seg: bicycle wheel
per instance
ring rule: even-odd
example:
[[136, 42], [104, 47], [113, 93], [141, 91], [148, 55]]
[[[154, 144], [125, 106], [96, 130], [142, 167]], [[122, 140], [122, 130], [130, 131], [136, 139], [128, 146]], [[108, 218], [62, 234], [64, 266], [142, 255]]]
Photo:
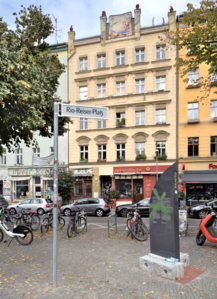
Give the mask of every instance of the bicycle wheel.
[[85, 229], [86, 225], [86, 218], [84, 217], [79, 217], [76, 222], [76, 232], [79, 233], [80, 233]]
[[145, 227], [144, 223], [141, 223], [137, 221], [135, 221], [132, 225], [131, 227], [132, 233], [136, 240], [137, 239], [139, 241], [145, 241], [148, 237], [148, 230], [146, 226]]
[[49, 228], [49, 217], [45, 217], [47, 218], [44, 218], [41, 224], [41, 232], [42, 234], [48, 232]]
[[58, 217], [58, 229], [60, 229], [64, 227], [65, 225], [65, 221], [62, 217]]
[[67, 234], [68, 238], [71, 238], [75, 229], [74, 228], [74, 221], [72, 220], [70, 221], [69, 222], [67, 230]]
[[40, 223], [40, 219], [38, 215], [33, 215], [31, 219], [31, 221], [30, 226], [33, 231], [36, 231], [39, 227]]
[[27, 246], [32, 243], [33, 239], [33, 233], [30, 229], [25, 235], [24, 237], [16, 236], [15, 237], [15, 238], [19, 244], [23, 246]]
[[4, 234], [2, 229], [0, 227], [0, 242], [2, 242], [4, 237]]
[[9, 219], [11, 223], [15, 224], [17, 219], [17, 218], [11, 215], [10, 214], [10, 218]]
[[25, 224], [25, 220], [24, 222], [23, 218], [18, 218], [16, 221], [16, 225]]

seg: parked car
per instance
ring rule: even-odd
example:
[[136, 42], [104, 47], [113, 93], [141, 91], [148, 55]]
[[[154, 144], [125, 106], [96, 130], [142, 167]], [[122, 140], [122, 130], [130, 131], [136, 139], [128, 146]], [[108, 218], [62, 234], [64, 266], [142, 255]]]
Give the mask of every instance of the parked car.
[[7, 208], [8, 204], [8, 203], [4, 197], [2, 196], [0, 196], [0, 208], [3, 208], [1, 207]]
[[203, 203], [195, 205], [194, 205], [188, 208], [187, 212], [189, 217], [198, 217], [202, 219], [205, 217], [207, 212], [210, 208], [211, 206], [217, 213], [217, 199], [212, 199], [212, 200], [205, 202], [207, 203]]
[[28, 198], [30, 199], [26, 199], [17, 204], [8, 206], [8, 210], [9, 208], [12, 215], [17, 213], [21, 211], [21, 209], [30, 209], [33, 211], [37, 212], [38, 215], [42, 215], [47, 212], [52, 210], [53, 206], [53, 201], [50, 199], [46, 198]]
[[96, 216], [100, 217], [110, 212], [110, 209], [108, 203], [105, 202], [104, 199], [100, 198], [83, 198], [85, 199], [80, 199], [77, 201], [75, 203], [63, 206], [60, 209], [60, 213], [66, 215], [64, 216], [69, 216], [73, 211], [77, 211], [77, 207], [84, 209], [85, 213], [90, 214], [96, 215]]
[[117, 215], [124, 217], [127, 217], [128, 209], [132, 209], [136, 207], [138, 205], [139, 214], [142, 216], [149, 216], [149, 210], [150, 202], [150, 198], [145, 198], [136, 203], [130, 204], [121, 205], [117, 206], [115, 211]]

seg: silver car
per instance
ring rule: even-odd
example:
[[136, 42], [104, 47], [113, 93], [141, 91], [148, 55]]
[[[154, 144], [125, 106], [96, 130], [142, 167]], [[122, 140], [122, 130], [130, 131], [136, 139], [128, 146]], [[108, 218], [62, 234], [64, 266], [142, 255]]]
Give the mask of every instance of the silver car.
[[60, 213], [66, 215], [64, 216], [69, 216], [73, 211], [77, 211], [77, 207], [84, 209], [85, 213], [90, 214], [88, 215], [92, 214], [97, 216], [100, 217], [104, 215], [109, 213], [110, 211], [109, 205], [105, 202], [103, 198], [83, 198], [85, 199], [80, 199], [77, 201], [75, 203], [63, 206], [60, 209]]
[[52, 210], [53, 206], [53, 202], [51, 199], [39, 198], [28, 198], [30, 199], [26, 199], [17, 204], [8, 206], [7, 210], [8, 208], [9, 210], [12, 215], [17, 213], [21, 211], [21, 209], [30, 209], [33, 211], [37, 212], [38, 215], [42, 215], [47, 212]]

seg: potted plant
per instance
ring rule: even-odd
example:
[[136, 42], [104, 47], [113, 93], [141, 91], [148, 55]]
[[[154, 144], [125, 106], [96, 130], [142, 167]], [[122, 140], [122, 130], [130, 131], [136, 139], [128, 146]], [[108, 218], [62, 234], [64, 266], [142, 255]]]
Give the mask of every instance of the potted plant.
[[84, 158], [83, 154], [80, 160], [80, 163], [83, 163], [88, 162], [88, 159], [84, 159]]
[[106, 162], [106, 159], [98, 159], [97, 162]]
[[117, 127], [124, 127], [125, 125], [125, 118], [120, 119], [122, 120], [117, 120]]
[[138, 154], [136, 157], [137, 162], [139, 160], [146, 160], [147, 156], [144, 154]]
[[108, 190], [108, 195], [111, 201], [111, 205], [112, 209], [115, 209], [116, 207], [116, 201], [119, 197], [119, 193], [118, 190], [113, 189], [109, 191]]
[[117, 157], [116, 161], [120, 162], [121, 161], [125, 161], [125, 160], [124, 156], [119, 156], [121, 157]]
[[[166, 160], [167, 159], [167, 155], [166, 154], [160, 155], [159, 152], [157, 158], [158, 156], [158, 160]], [[156, 156], [153, 158], [156, 159]]]

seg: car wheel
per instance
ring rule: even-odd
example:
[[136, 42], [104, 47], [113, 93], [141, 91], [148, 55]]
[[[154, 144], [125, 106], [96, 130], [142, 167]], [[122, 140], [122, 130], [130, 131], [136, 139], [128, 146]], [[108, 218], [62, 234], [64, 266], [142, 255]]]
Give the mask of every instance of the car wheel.
[[68, 209], [65, 209], [63, 213], [65, 217], [66, 216], [70, 216], [71, 214], [71, 210], [67, 208]]
[[127, 217], [127, 209], [122, 209], [120, 213], [122, 217], [125, 217], [123, 218]]
[[98, 209], [96, 210], [96, 214], [98, 217], [102, 217], [104, 213], [102, 209]]
[[10, 211], [10, 215], [15, 215], [16, 214], [16, 210], [13, 208], [11, 208]]
[[199, 212], [198, 215], [200, 219], [201, 219], [205, 218], [206, 214], [206, 211], [203, 210]]
[[41, 216], [44, 214], [44, 210], [41, 208], [40, 207], [37, 211], [37, 213], [40, 217]]

